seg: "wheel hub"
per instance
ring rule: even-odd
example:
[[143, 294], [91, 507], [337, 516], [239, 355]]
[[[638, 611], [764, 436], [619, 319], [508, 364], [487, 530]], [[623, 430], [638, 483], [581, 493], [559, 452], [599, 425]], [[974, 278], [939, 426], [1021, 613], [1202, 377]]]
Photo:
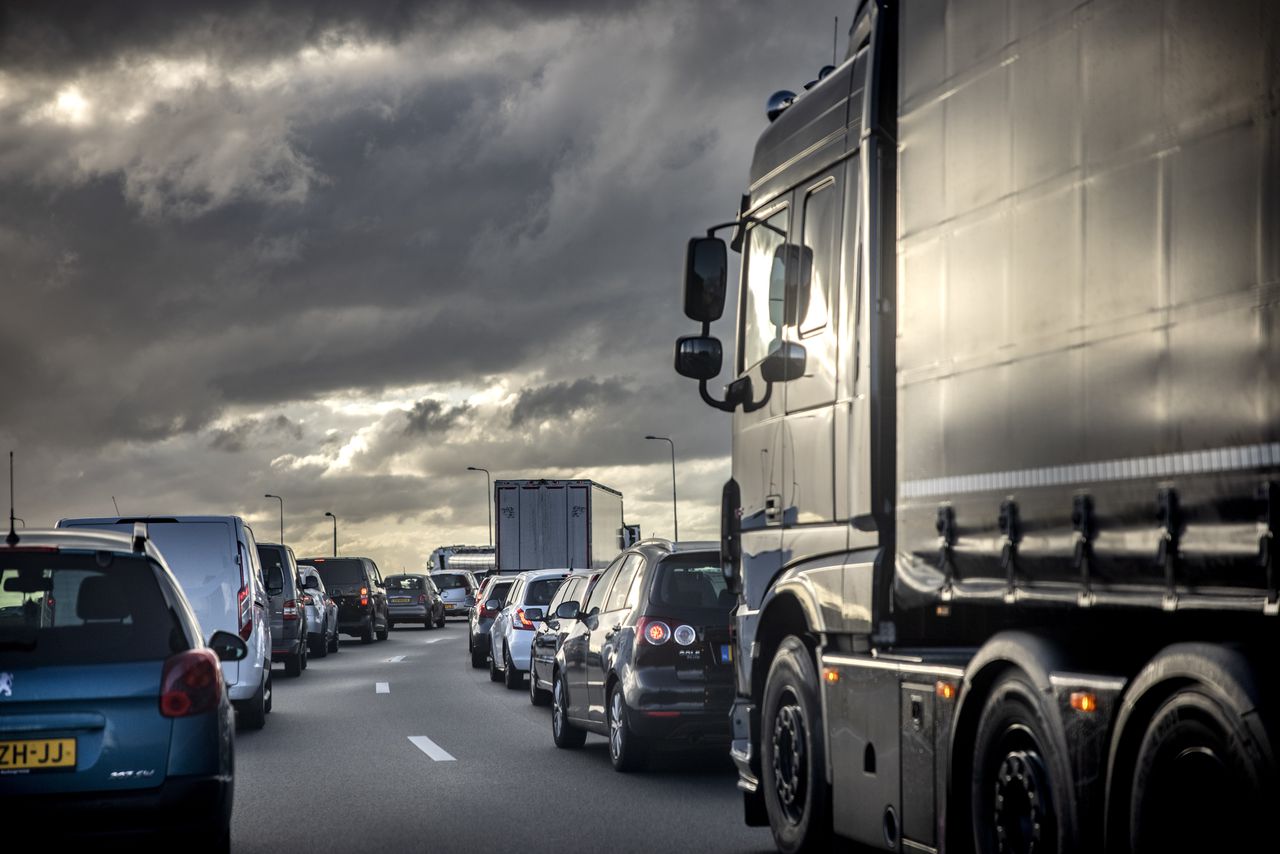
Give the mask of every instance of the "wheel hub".
[[1022, 750], [1009, 752], [999, 766], [994, 784], [993, 821], [998, 851], [1013, 854], [1038, 854], [1047, 849], [1041, 837], [1048, 823], [1051, 806], [1047, 801], [1049, 791], [1044, 766], [1038, 754]]
[[776, 792], [780, 804], [792, 821], [798, 821], [803, 811], [807, 770], [805, 748], [807, 736], [803, 713], [797, 704], [791, 703], [779, 708], [775, 718], [772, 737], [774, 779]]

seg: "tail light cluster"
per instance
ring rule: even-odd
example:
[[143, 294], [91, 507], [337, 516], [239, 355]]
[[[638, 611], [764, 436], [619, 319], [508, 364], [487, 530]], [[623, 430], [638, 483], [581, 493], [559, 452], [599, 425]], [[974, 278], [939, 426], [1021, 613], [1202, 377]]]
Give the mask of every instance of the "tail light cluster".
[[534, 623], [530, 621], [522, 608], [518, 608], [515, 612], [515, 620], [512, 624], [514, 629], [532, 630], [536, 628]]
[[418, 600], [418, 604], [422, 605], [426, 605], [428, 600], [426, 593], [421, 593], [423, 594], [419, 594]]
[[177, 718], [199, 714], [209, 711], [217, 706], [222, 696], [223, 680], [220, 663], [215, 653], [208, 649], [196, 649], [176, 654], [165, 661], [161, 679], [160, 712], [164, 717]]
[[662, 646], [673, 640], [678, 646], [687, 647], [697, 642], [698, 631], [695, 627], [681, 623], [676, 623], [673, 630], [671, 623], [676, 622], [654, 617], [641, 617], [637, 624], [637, 633], [643, 642], [652, 646]]
[[239, 634], [242, 639], [247, 641], [252, 634], [253, 626], [252, 612], [253, 604], [250, 594], [247, 579], [238, 593], [238, 612]]
[[369, 598], [368, 596], [369, 590], [367, 586], [362, 586], [359, 591], [360, 599], [360, 607], [367, 607], [369, 603]]
[[283, 619], [286, 621], [295, 621], [299, 619], [300, 615], [299, 604], [297, 600], [293, 599], [286, 599], [283, 604]]

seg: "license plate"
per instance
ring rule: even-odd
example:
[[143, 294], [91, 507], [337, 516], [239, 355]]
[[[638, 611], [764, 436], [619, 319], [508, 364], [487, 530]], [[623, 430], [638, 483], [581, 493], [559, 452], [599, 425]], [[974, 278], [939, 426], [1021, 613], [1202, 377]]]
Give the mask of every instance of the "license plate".
[[453, 604], [446, 603], [445, 605], [445, 609], [448, 610], [453, 610], [456, 606]]
[[720, 648], [720, 663], [724, 664], [728, 664], [732, 663], [732, 646], [727, 644], [722, 644]]
[[76, 742], [74, 738], [61, 738], [12, 741], [0, 741], [0, 771], [13, 770], [74, 770], [76, 763]]
[[412, 599], [411, 597], [392, 597], [389, 601], [394, 604], [406, 604], [411, 603]]

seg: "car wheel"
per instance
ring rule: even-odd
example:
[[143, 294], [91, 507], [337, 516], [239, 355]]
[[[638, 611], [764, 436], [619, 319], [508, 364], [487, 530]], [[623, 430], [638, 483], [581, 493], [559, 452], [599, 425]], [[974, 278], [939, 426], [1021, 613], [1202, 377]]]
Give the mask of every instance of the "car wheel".
[[373, 621], [371, 616], [362, 628], [360, 635], [360, 640], [362, 644], [371, 644], [373, 640]]
[[388, 620], [383, 629], [376, 631], [376, 636], [379, 641], [384, 641], [388, 639], [391, 622]]
[[488, 657], [489, 673], [490, 681], [497, 682], [502, 679], [502, 673], [497, 669], [496, 662], [496, 658], [491, 648], [490, 654]]
[[762, 784], [770, 825], [777, 849], [786, 853], [827, 849], [831, 831], [831, 794], [826, 781], [824, 741], [816, 672], [809, 650], [799, 638], [789, 635], [781, 644], [766, 677], [761, 726], [762, 748]]
[[538, 687], [538, 682], [533, 657], [531, 653], [528, 677], [530, 689], [530, 701], [533, 706], [545, 706], [549, 704], [551, 699], [550, 693], [545, 690]]
[[487, 656], [477, 647], [473, 646], [470, 653], [471, 666], [477, 669], [485, 667]]
[[312, 649], [312, 653], [315, 657], [320, 658], [326, 657], [328, 653], [327, 638], [328, 634], [327, 625], [321, 627], [322, 628], [317, 642]]
[[303, 668], [302, 661], [302, 653], [296, 653], [286, 657], [284, 660], [286, 675], [290, 677], [296, 677], [300, 676]]
[[309, 649], [305, 641], [300, 643], [300, 649], [299, 653], [301, 670], [306, 670], [309, 662]]
[[444, 613], [442, 612], [440, 617], [437, 619], [435, 624], [437, 628], [441, 628], [445, 627], [446, 623], [446, 619]]
[[269, 676], [260, 686], [259, 691], [241, 706], [237, 706], [237, 719], [246, 729], [261, 730], [265, 725], [270, 695]]
[[615, 685], [611, 692], [607, 709], [609, 736], [610, 756], [614, 769], [620, 772], [628, 772], [640, 769], [645, 763], [647, 751], [643, 740], [629, 729], [627, 722], [625, 699], [620, 685]]
[[333, 630], [332, 635], [328, 642], [328, 648], [330, 653], [336, 653], [339, 651], [340, 643], [340, 639], [339, 632], [335, 626]]
[[265, 664], [267, 671], [265, 689], [265, 696], [264, 709], [266, 713], [271, 713], [273, 706], [273, 678], [270, 669], [270, 663]]
[[504, 683], [506, 688], [510, 690], [517, 690], [522, 686], [523, 682], [520, 672], [515, 666], [510, 657], [510, 652], [509, 647], [504, 649]]
[[553, 739], [556, 746], [562, 749], [572, 749], [579, 748], [584, 744], [587, 734], [585, 730], [576, 726], [569, 721], [567, 699], [563, 681], [558, 671], [553, 674], [552, 703], [552, 719]]

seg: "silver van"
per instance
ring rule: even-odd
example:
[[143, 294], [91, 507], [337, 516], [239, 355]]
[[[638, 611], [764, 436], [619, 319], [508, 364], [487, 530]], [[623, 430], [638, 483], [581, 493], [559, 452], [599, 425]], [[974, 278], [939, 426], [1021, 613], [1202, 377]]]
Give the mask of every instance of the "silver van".
[[272, 645], [265, 586], [256, 542], [250, 528], [237, 516], [154, 516], [62, 519], [58, 528], [91, 528], [132, 534], [134, 523], [147, 523], [148, 536], [164, 557], [194, 611], [204, 638], [219, 630], [238, 635], [248, 644], [249, 654], [241, 661], [222, 661], [224, 681], [241, 723], [252, 729], [262, 728], [272, 705], [271, 661]]

